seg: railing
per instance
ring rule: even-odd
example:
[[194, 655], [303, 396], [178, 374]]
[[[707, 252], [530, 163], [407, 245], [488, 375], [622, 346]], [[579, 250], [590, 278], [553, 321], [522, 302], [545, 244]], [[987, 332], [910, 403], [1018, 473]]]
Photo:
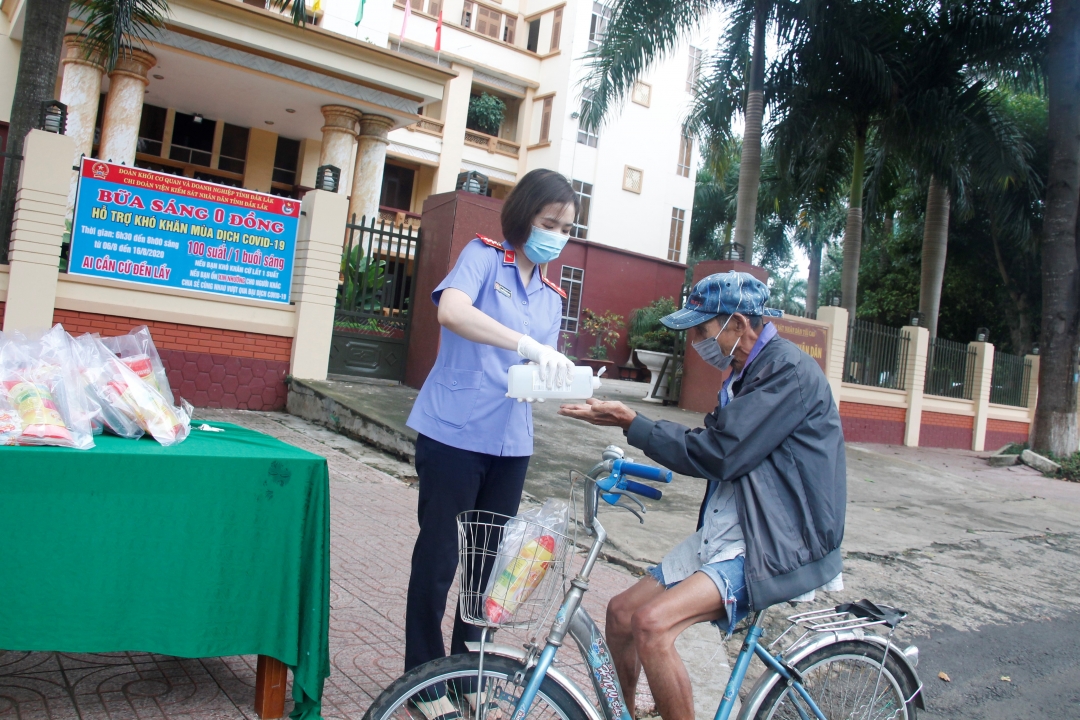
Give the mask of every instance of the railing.
[[421, 222], [421, 215], [414, 213], [386, 206], [380, 206], [378, 216], [378, 223], [397, 228], [409, 228], [415, 230], [419, 230]]
[[520, 152], [520, 145], [516, 143], [473, 130], [467, 129], [465, 132], [465, 144], [471, 146], [484, 149], [491, 153], [496, 153], [512, 157], [518, 157]]
[[1026, 407], [1031, 379], [1031, 363], [1024, 357], [1005, 353], [995, 352], [994, 357], [989, 402], [996, 404], [1010, 405], [1020, 407]]
[[769, 309], [774, 309], [779, 310], [784, 313], [785, 316], [789, 316], [810, 319], [816, 319], [816, 312], [809, 312], [803, 307], [792, 305], [790, 309], [781, 308], [770, 306], [765, 306]]
[[846, 382], [875, 387], [904, 390], [909, 339], [900, 329], [857, 320], [849, 325], [843, 380]]
[[933, 337], [929, 344], [924, 389], [924, 394], [953, 398], [971, 400], [973, 396], [974, 376], [976, 352], [968, 344]]
[[729, 260], [746, 261], [746, 249], [742, 244], [731, 242], [721, 246], [719, 250], [718, 260]]
[[410, 131], [417, 131], [441, 137], [443, 135], [444, 123], [439, 121], [424, 117], [420, 117], [417, 122], [405, 128]]
[[413, 279], [419, 238], [417, 232], [409, 227], [400, 228], [374, 219], [362, 218], [359, 223], [348, 223], [342, 258], [335, 318], [335, 332], [346, 332], [407, 340], [408, 318], [414, 287]]

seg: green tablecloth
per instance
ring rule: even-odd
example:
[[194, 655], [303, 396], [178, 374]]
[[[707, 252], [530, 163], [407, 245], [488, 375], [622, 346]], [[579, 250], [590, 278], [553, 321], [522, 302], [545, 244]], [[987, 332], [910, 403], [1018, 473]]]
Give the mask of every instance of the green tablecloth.
[[84, 652], [145, 651], [188, 658], [256, 654], [276, 657], [294, 670], [294, 718], [320, 718], [322, 686], [329, 673], [329, 487], [326, 460], [257, 432], [225, 423], [211, 423], [225, 432], [193, 431], [187, 441], [167, 449], [148, 439], [134, 441], [105, 436], [95, 438], [97, 446], [89, 451], [39, 447], [0, 447], [0, 647], [7, 650]]

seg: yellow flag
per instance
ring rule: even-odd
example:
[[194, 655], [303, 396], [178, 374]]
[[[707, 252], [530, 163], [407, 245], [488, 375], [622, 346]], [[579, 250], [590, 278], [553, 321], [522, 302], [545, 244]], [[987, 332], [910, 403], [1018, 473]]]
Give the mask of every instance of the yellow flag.
[[312, 7], [312, 12], [317, 13], [321, 11], [322, 5], [322, 0], [314, 0]]

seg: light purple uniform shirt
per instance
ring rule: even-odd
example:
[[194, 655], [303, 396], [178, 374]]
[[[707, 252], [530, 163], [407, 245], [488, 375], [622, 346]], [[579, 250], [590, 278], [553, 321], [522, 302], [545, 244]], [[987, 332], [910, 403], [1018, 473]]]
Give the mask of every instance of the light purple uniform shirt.
[[[469, 341], [442, 326], [438, 356], [419, 394], [406, 424], [417, 432], [453, 447], [498, 456], [527, 456], [533, 453], [533, 424], [530, 404], [506, 397], [509, 366], [526, 361], [515, 352]], [[452, 288], [467, 293], [475, 307], [505, 326], [531, 336], [540, 343], [556, 347], [562, 316], [562, 305], [560, 293], [545, 284], [536, 267], [527, 289], [523, 284], [511, 250], [498, 250], [477, 237], [464, 248], [453, 269], [432, 293], [432, 301], [438, 305], [443, 289]]]

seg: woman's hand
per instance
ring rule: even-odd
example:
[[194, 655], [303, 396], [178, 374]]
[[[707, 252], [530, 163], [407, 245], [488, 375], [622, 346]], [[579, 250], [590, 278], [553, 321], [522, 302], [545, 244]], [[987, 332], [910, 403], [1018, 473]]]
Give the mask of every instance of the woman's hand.
[[523, 357], [539, 365], [540, 378], [545, 382], [549, 390], [559, 387], [568, 387], [573, 380], [574, 365], [567, 357], [550, 346], [544, 345], [527, 335], [522, 335], [517, 346], [517, 352]]
[[614, 401], [602, 401], [590, 397], [584, 405], [578, 404], [565, 404], [560, 407], [558, 414], [565, 416], [583, 420], [591, 424], [601, 426], [615, 426], [627, 430], [638, 413], [620, 402]]

